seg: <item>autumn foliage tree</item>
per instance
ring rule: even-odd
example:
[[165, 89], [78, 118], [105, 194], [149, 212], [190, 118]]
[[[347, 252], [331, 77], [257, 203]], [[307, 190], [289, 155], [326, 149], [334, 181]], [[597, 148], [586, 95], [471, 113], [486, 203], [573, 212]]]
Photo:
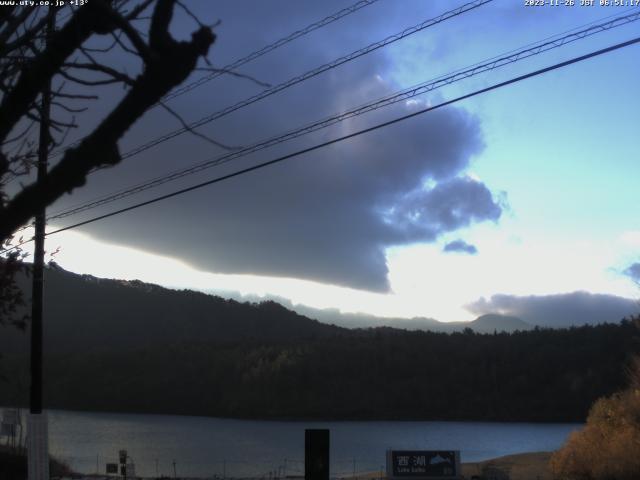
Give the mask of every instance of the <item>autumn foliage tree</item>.
[[640, 355], [632, 359], [628, 370], [629, 386], [626, 390], [596, 401], [589, 413], [585, 427], [571, 435], [565, 445], [552, 456], [549, 466], [556, 478], [563, 480], [637, 480], [640, 476]]

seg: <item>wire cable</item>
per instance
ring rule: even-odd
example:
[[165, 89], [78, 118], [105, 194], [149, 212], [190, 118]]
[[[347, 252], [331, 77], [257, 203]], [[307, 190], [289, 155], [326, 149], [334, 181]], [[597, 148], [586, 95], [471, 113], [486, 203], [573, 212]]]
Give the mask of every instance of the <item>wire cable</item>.
[[256, 51], [221, 68], [220, 71], [212, 73], [191, 83], [179, 88], [165, 96], [162, 100], [170, 100], [190, 91], [197, 87], [214, 79], [221, 75], [226, 71], [233, 70], [262, 56], [292, 41], [340, 19], [378, 1], [379, 0], [360, 0], [354, 4], [311, 24], [304, 28], [296, 31]]
[[255, 171], [322, 148], [375, 131], [443, 107], [534, 77], [598, 56], [629, 46], [640, 43], [640, 36], [636, 38], [620, 43], [577, 57], [503, 81], [455, 98], [396, 118], [343, 136], [308, 147], [244, 169], [203, 182], [114, 211], [46, 233], [48, 236], [85, 225], [164, 200], [242, 175], [250, 172]]
[[[120, 156], [123, 160], [134, 156], [189, 131], [202, 126], [277, 93], [367, 54], [384, 47], [418, 32], [479, 7], [494, 0], [474, 0], [418, 24], [343, 56], [269, 88], [236, 103], [226, 107], [189, 124], [185, 127], [177, 129], [130, 150]], [[100, 169], [95, 169], [92, 173]]]
[[438, 16], [424, 21], [400, 32], [368, 45], [362, 48], [299, 75], [277, 85], [267, 88], [261, 92], [191, 123], [186, 127], [177, 129], [130, 150], [122, 155], [121, 159], [126, 159], [136, 155], [187, 132], [230, 114], [277, 93], [367, 54], [377, 50], [416, 33], [489, 3], [494, 0], [475, 0], [448, 11]]
[[264, 149], [308, 134], [360, 115], [407, 100], [461, 80], [501, 67], [562, 46], [590, 36], [640, 19], [640, 10], [632, 14], [620, 17], [550, 41], [541, 41], [521, 50], [513, 50], [510, 54], [500, 57], [493, 57], [487, 61], [475, 64], [469, 67], [408, 88], [377, 100], [303, 126], [281, 135], [258, 142], [240, 150], [212, 158], [191, 166], [170, 173], [75, 206], [49, 216], [47, 220], [60, 219], [113, 202], [198, 172], [211, 168]]
[[[234, 70], [274, 50], [316, 30], [332, 23], [361, 9], [375, 3], [380, 0], [360, 0], [355, 3], [347, 7], [288, 35], [224, 66], [218, 70], [173, 91], [164, 96], [162, 101], [167, 101], [173, 99], [198, 87], [226, 73]], [[51, 153], [51, 157], [57, 156], [67, 149], [78, 145], [83, 140], [80, 139]], [[159, 104], [155, 104], [152, 108], [156, 107]]]
[[[534, 77], [574, 64], [624, 48], [635, 44], [640, 43], [640, 36], [629, 40], [580, 56], [509, 79], [452, 99], [370, 127], [284, 155], [268, 161], [225, 175], [142, 202], [51, 231], [44, 235], [49, 236], [76, 228], [170, 198], [211, 185], [297, 157], [302, 155], [370, 132], [375, 131], [443, 107]], [[30, 239], [9, 248], [2, 250], [0, 254], [6, 253], [34, 240]]]

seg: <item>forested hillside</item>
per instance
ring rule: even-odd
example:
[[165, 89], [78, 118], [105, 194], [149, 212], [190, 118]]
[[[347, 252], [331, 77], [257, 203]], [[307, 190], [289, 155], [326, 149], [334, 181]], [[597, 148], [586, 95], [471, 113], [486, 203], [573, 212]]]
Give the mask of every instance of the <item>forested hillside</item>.
[[[54, 408], [272, 418], [416, 419], [554, 421], [583, 421], [593, 400], [620, 389], [624, 384], [624, 368], [632, 353], [638, 351], [637, 327], [627, 320], [621, 323], [556, 330], [538, 329], [525, 332], [495, 334], [406, 332], [392, 329], [358, 330], [346, 335], [340, 332], [328, 337], [293, 341], [206, 343], [180, 343], [179, 339], [167, 345], [123, 351], [52, 355], [47, 358], [45, 403]], [[3, 362], [11, 383], [0, 391], [0, 403], [25, 403], [27, 396], [26, 361]]]
[[[189, 290], [174, 290], [138, 281], [128, 281], [96, 278], [88, 275], [79, 275], [56, 268], [47, 268], [45, 272], [44, 325], [44, 349], [50, 353], [93, 352], [100, 350], [116, 351], [179, 342], [216, 342], [247, 339], [270, 340], [295, 340], [333, 335], [347, 330], [304, 317], [272, 301], [257, 303], [243, 303]], [[0, 331], [0, 353], [10, 354], [28, 351], [28, 336], [15, 329], [5, 328]], [[28, 279], [20, 278], [26, 299], [30, 298]]]
[[[54, 266], [45, 270], [44, 327], [44, 346], [49, 353], [94, 352], [98, 350], [116, 351], [179, 342], [223, 342], [247, 340], [268, 341], [298, 340], [347, 333], [348, 329], [330, 325], [330, 318], [320, 322], [309, 316], [302, 315], [273, 301], [242, 302], [188, 290], [175, 290], [137, 281], [105, 279], [71, 273]], [[527, 330], [533, 327], [516, 318], [497, 315], [485, 315], [472, 322], [455, 322], [447, 323], [430, 320], [386, 319], [386, 324], [409, 329], [419, 328], [450, 332], [470, 327], [477, 332]], [[0, 354], [28, 352], [29, 338], [21, 332], [8, 328], [0, 331]], [[30, 280], [22, 276], [20, 283], [26, 299], [30, 298]], [[384, 326], [385, 319], [368, 316], [368, 320]], [[348, 319], [357, 315], [338, 315]], [[309, 309], [312, 314], [322, 311]]]

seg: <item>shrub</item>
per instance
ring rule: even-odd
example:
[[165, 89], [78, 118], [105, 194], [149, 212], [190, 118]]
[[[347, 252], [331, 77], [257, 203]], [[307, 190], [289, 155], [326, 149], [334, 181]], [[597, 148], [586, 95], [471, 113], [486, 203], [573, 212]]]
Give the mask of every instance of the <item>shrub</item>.
[[640, 478], [640, 390], [638, 383], [640, 376], [640, 362], [636, 359], [633, 364], [634, 368], [630, 372], [631, 385], [629, 389], [606, 398], [599, 399], [591, 408], [584, 429], [573, 433], [563, 447], [553, 455], [550, 461], [550, 468], [556, 478], [571, 480], [636, 480]]

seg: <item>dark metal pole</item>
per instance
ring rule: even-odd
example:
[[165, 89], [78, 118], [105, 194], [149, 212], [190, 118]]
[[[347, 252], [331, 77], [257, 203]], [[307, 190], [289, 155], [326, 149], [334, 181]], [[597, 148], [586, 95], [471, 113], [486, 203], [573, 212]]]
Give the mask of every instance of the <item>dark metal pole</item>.
[[[48, 429], [47, 420], [43, 412], [43, 278], [45, 226], [45, 206], [35, 213], [35, 248], [34, 252], [32, 294], [30, 367], [31, 381], [30, 389], [29, 442], [27, 453], [29, 480], [49, 480]], [[50, 142], [50, 120], [51, 80], [48, 78], [41, 93], [41, 103], [37, 177], [37, 181], [40, 185], [46, 181], [48, 151]], [[55, 7], [50, 7], [47, 13], [48, 17], [46, 36], [46, 46], [55, 27]]]
[[[32, 278], [31, 346], [31, 365], [30, 414], [42, 414], [43, 404], [42, 394], [43, 378], [42, 370], [43, 332], [42, 314], [43, 310], [43, 288], [44, 284], [43, 275], [45, 231], [45, 209], [44, 207], [35, 215], [35, 242]], [[41, 103], [41, 116], [39, 138], [37, 178], [37, 183], [42, 183], [46, 180], [48, 159], [49, 141], [51, 83], [49, 79], [43, 88]], [[49, 18], [47, 29], [47, 36], [51, 35], [55, 27], [55, 11], [52, 7], [48, 12]]]
[[327, 429], [305, 429], [305, 480], [329, 480], [330, 476], [330, 431]]

